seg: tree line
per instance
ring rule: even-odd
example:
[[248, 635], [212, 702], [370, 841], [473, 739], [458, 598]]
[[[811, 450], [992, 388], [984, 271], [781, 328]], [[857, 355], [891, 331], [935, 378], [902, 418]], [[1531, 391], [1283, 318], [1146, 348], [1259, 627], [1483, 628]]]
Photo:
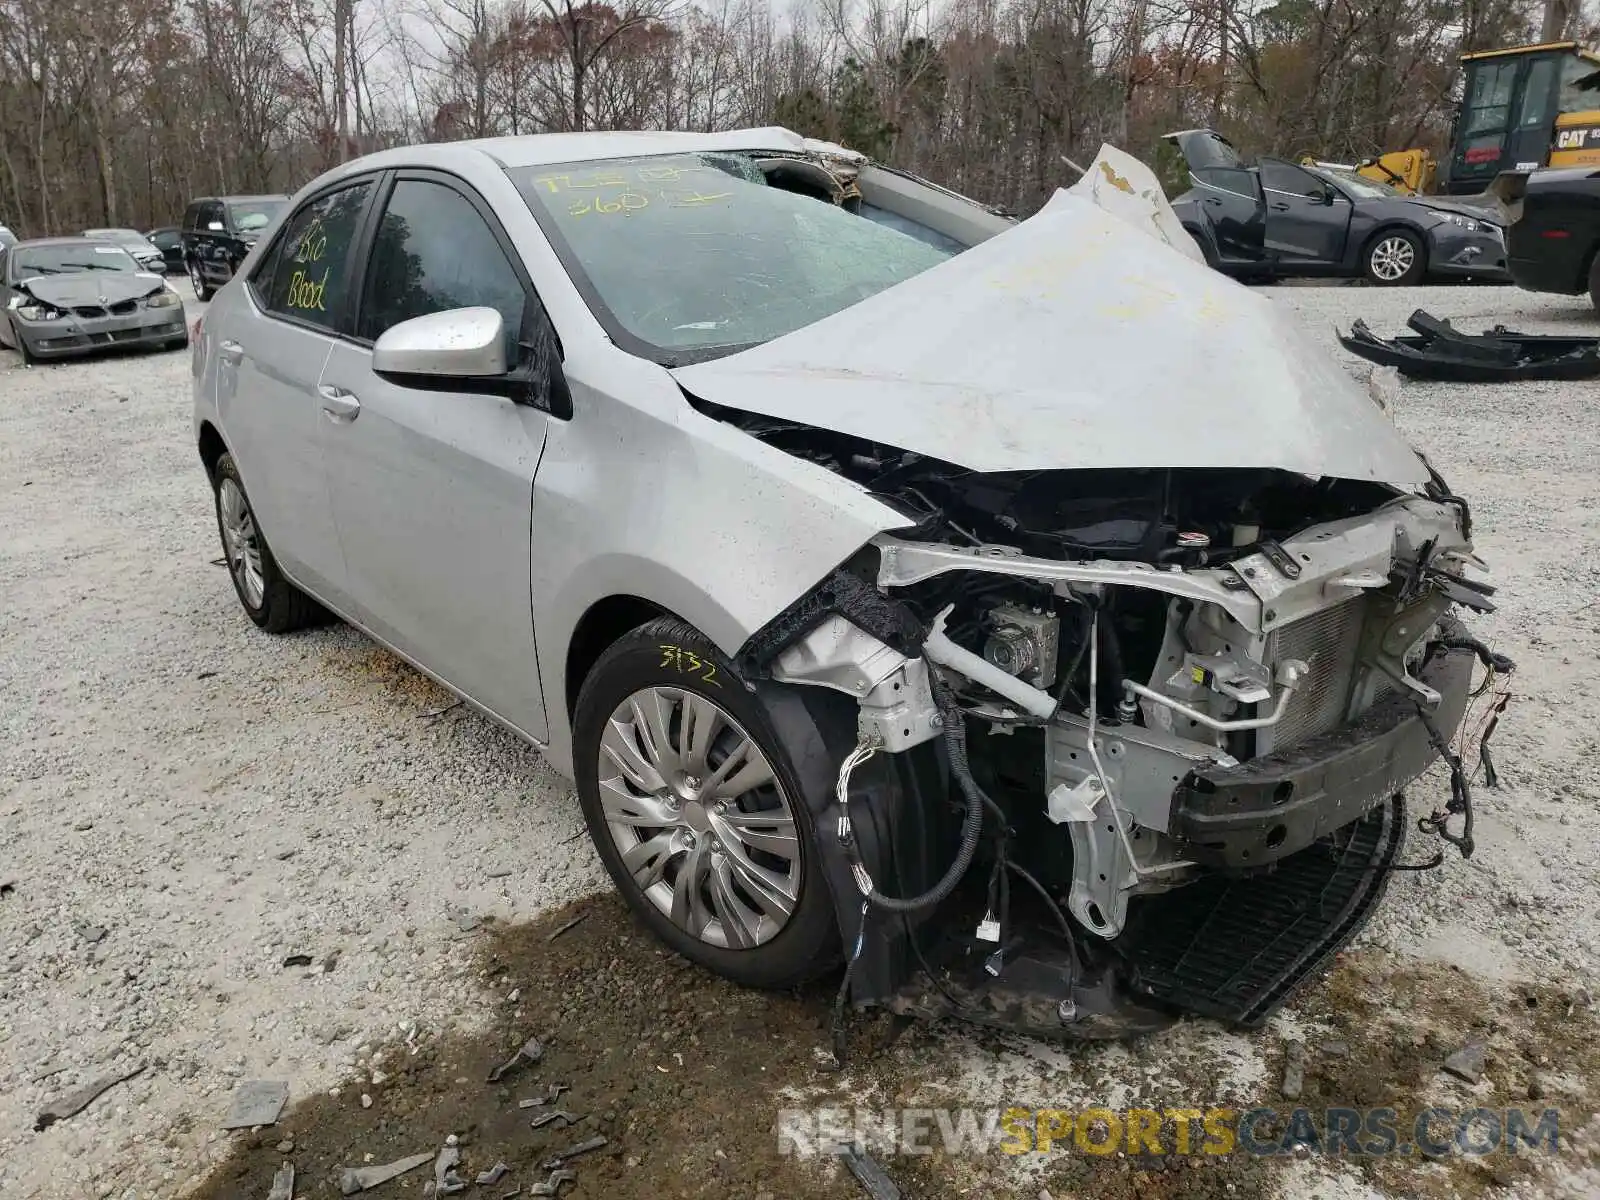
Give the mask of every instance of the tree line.
[[349, 156], [400, 143], [554, 131], [647, 128], [708, 130], [774, 123], [842, 143], [1018, 213], [1035, 208], [1106, 140], [1159, 163], [1162, 133], [1205, 124], [1222, 131], [1248, 152], [1352, 159], [1414, 145], [1443, 151], [1458, 94], [1460, 53], [1560, 35], [1600, 40], [1595, 1], [1490, 0], [804, 0], [789, 10], [752, 0], [123, 0], [0, 0], [0, 222], [31, 236], [105, 224], [151, 227], [176, 221], [193, 195], [290, 191]]

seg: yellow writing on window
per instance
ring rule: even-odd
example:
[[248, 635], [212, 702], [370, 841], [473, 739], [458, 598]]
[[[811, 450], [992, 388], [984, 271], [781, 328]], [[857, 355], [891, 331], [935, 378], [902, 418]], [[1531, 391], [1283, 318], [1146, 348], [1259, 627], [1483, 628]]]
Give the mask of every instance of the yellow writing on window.
[[325, 302], [325, 291], [331, 268], [325, 267], [319, 279], [313, 279], [303, 270], [294, 271], [290, 279], [287, 298], [287, 303], [291, 308], [313, 311], [326, 311]]

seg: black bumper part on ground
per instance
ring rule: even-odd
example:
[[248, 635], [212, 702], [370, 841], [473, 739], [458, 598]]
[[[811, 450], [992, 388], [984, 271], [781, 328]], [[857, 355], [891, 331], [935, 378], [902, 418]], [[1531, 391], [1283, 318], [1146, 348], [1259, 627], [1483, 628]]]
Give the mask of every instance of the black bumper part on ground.
[[1382, 897], [1405, 836], [1405, 804], [1399, 796], [1284, 862], [1269, 873], [1249, 876], [1214, 876], [1161, 896], [1136, 901], [1119, 944], [1130, 967], [1130, 989], [1151, 1002], [1254, 1029], [1359, 930]]
[[[1231, 768], [1215, 767], [1194, 771], [1175, 789], [1171, 832], [1188, 843], [1184, 852], [1195, 861], [1229, 870], [1263, 866], [1302, 850], [1323, 836], [1348, 824], [1401, 791], [1428, 767], [1437, 755], [1411, 695], [1397, 693], [1381, 701], [1355, 722], [1311, 738], [1281, 752], [1264, 755]], [[1437, 650], [1420, 672], [1420, 679], [1441, 694], [1441, 704], [1429, 715], [1444, 738], [1450, 739], [1463, 717], [1475, 656], [1468, 650]]]

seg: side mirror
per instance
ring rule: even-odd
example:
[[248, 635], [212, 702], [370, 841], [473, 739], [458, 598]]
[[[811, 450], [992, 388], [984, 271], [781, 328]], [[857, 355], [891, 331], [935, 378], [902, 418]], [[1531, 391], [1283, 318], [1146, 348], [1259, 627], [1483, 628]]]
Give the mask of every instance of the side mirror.
[[494, 308], [469, 307], [423, 315], [395, 324], [379, 337], [373, 347], [373, 371], [379, 375], [399, 377], [401, 383], [420, 376], [435, 381], [486, 379], [505, 376], [507, 369], [503, 316]]
[[219, 221], [210, 221], [206, 227], [209, 232], [225, 232], [225, 225]]

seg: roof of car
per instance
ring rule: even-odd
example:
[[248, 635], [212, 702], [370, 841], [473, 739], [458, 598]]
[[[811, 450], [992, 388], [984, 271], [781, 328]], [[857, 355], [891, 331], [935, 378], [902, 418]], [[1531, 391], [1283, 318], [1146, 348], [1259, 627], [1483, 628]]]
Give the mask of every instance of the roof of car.
[[284, 200], [288, 198], [286, 194], [279, 193], [257, 194], [213, 195], [196, 197], [190, 203], [190, 207], [196, 204], [215, 201], [226, 203], [272, 200]]
[[18, 242], [14, 249], [43, 246], [67, 246], [87, 244], [105, 244], [102, 239], [79, 236], [60, 236], [56, 237], [33, 238]]
[[364, 169], [403, 164], [424, 152], [429, 160], [441, 155], [474, 154], [486, 156], [504, 169], [674, 153], [697, 153], [719, 151], [774, 151], [823, 153], [859, 159], [863, 156], [835, 144], [809, 139], [783, 127], [764, 127], [709, 133], [665, 131], [616, 131], [510, 136], [404, 147], [380, 151], [344, 165], [351, 169]]

